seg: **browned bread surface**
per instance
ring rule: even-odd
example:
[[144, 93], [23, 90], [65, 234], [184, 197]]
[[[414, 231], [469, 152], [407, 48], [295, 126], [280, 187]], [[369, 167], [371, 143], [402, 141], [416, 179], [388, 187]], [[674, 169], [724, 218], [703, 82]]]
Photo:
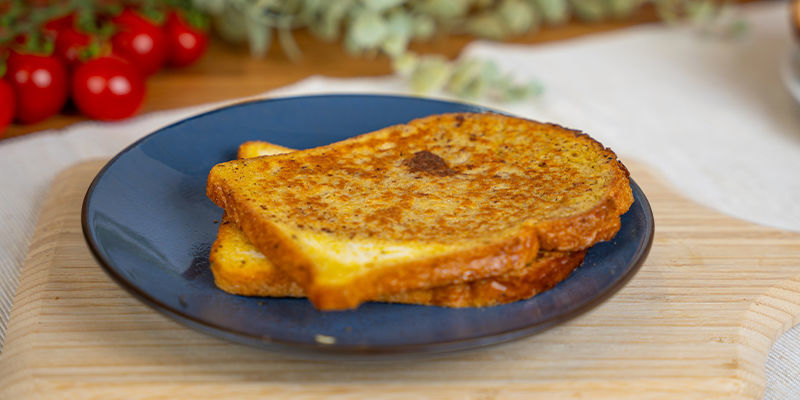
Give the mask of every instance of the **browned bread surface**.
[[[315, 149], [264, 158], [228, 162], [216, 166], [209, 175], [208, 196], [226, 211], [258, 248], [302, 286], [317, 307], [327, 309], [352, 308], [362, 301], [393, 293], [491, 277], [522, 266], [535, 257], [540, 243], [547, 250], [579, 250], [613, 237], [619, 226], [619, 217], [632, 202], [627, 173], [612, 152], [585, 135], [559, 127], [495, 114], [447, 114], [420, 119]], [[357, 260], [346, 259], [347, 247], [354, 244], [374, 251]], [[397, 245], [407, 257], [395, 256]]]
[[[507, 272], [499, 276], [481, 279], [475, 281], [448, 285], [427, 289], [413, 290], [384, 296], [370, 300], [377, 301], [451, 307], [483, 307], [504, 304], [528, 298], [551, 288], [564, 279], [582, 262], [585, 251], [567, 253], [561, 252], [540, 252], [537, 258], [523, 268]], [[248, 296], [285, 297], [305, 297], [305, 292], [290, 277], [276, 267], [257, 250], [240, 229], [233, 224], [228, 217], [224, 216], [219, 228], [219, 232], [210, 255], [215, 282], [220, 289], [233, 294]]]

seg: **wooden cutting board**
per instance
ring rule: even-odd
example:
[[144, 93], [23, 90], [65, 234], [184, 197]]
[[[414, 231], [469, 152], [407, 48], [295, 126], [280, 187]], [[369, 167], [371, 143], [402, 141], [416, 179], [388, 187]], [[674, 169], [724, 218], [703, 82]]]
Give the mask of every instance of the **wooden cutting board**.
[[774, 230], [733, 219], [684, 199], [634, 162], [627, 164], [653, 206], [657, 231], [649, 257], [636, 276], [613, 298], [586, 314], [540, 334], [509, 343], [471, 351], [405, 360], [381, 361], [306, 360], [225, 342], [181, 326], [135, 300], [110, 280], [92, 258], [80, 231], [80, 206], [87, 186], [103, 162], [78, 164], [60, 175], [47, 199], [22, 274], [0, 363], [0, 399], [196, 399], [315, 398], [322, 397], [380, 399], [434, 398], [489, 399], [501, 398], [592, 399], [760, 399], [765, 385], [764, 364], [771, 345], [779, 335], [798, 322], [800, 311], [800, 234]]

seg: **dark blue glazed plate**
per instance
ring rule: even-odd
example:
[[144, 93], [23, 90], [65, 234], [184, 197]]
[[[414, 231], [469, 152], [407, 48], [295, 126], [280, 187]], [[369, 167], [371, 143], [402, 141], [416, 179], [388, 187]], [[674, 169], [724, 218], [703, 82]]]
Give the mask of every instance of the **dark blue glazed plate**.
[[452, 309], [436, 307], [373, 303], [364, 304], [356, 310], [343, 312], [318, 312], [304, 299], [251, 298], [226, 294], [215, 287], [207, 258], [222, 212], [205, 195], [207, 173], [215, 164], [235, 158], [237, 147], [246, 140], [261, 140], [300, 149], [326, 144], [418, 117], [447, 112], [479, 112], [487, 110], [473, 105], [406, 97], [363, 95], [329, 95], [265, 100], [232, 105], [173, 124], [137, 141], [111, 160], [95, 178], [85, 198], [82, 217], [83, 229], [88, 245], [105, 271], [129, 292], [158, 311], [201, 331], [237, 342], [272, 349], [353, 355], [443, 352], [478, 347], [529, 335], [579, 314], [601, 303], [631, 278], [645, 258], [651, 244], [654, 226], [650, 205], [639, 187], [632, 182], [635, 204], [622, 218], [622, 228], [613, 241], [593, 246], [581, 267], [555, 288], [528, 300], [496, 307], [473, 309]]

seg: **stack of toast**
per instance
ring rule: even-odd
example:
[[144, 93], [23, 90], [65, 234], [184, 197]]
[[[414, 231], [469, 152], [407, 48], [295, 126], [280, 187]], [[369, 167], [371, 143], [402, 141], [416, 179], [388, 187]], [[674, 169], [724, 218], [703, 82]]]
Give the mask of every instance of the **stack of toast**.
[[633, 202], [627, 171], [613, 152], [584, 134], [557, 126], [491, 113], [456, 113], [426, 117], [309, 150], [296, 151], [264, 142], [246, 142], [239, 147], [239, 159], [215, 166], [209, 174], [207, 194], [225, 213], [209, 258], [217, 287], [227, 292], [245, 296], [306, 297], [320, 310], [353, 309], [366, 300], [455, 307], [484, 307], [526, 299], [556, 285], [580, 265], [589, 246], [612, 238], [620, 228], [620, 217]]

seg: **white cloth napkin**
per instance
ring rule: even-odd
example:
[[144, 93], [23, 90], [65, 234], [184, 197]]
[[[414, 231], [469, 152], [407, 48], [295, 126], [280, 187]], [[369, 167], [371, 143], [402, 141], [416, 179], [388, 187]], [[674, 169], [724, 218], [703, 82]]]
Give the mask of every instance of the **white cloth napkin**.
[[[476, 42], [466, 48], [462, 57], [492, 58], [505, 70], [521, 78], [537, 78], [546, 85], [543, 97], [516, 104], [484, 104], [526, 117], [581, 128], [625, 158], [632, 158], [650, 165], [687, 196], [700, 203], [743, 220], [800, 232], [800, 136], [798, 106], [785, 90], [778, 71], [792, 49], [787, 3], [763, 2], [742, 7], [750, 29], [743, 39], [730, 41], [701, 37], [691, 29], [645, 26], [580, 39], [535, 46]], [[0, 282], [0, 345], [2, 342], [13, 293], [43, 198], [55, 175], [65, 167], [85, 159], [111, 156], [136, 139], [174, 121], [220, 105], [214, 104], [146, 115], [120, 123], [83, 122], [59, 131], [45, 132], [0, 143]], [[800, 398], [800, 327], [782, 336], [769, 357], [767, 399]], [[337, 79], [314, 77], [264, 95], [269, 96], [349, 92], [372, 93], [408, 93], [402, 78], [392, 77]]]

